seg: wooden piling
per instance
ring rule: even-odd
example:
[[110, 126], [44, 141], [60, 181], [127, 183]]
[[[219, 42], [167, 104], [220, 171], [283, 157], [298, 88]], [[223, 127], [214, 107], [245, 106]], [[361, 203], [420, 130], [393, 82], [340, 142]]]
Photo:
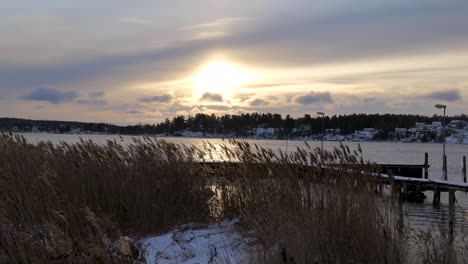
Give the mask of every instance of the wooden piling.
[[447, 181], [448, 179], [447, 161], [447, 155], [444, 155], [443, 163], [444, 179], [445, 180]]
[[404, 218], [405, 213], [404, 215], [403, 205], [402, 203], [398, 203], [398, 214], [397, 227], [398, 231], [402, 234], [405, 232]]
[[424, 171], [424, 178], [427, 179], [428, 179], [428, 170], [429, 166], [428, 157], [428, 152], [426, 152], [425, 155]]
[[463, 175], [463, 180], [466, 184], [467, 180], [467, 169], [466, 160], [466, 156], [463, 156], [463, 167], [462, 171]]
[[438, 187], [435, 187], [433, 195], [433, 206], [438, 206], [440, 203], [440, 189], [439, 191]]
[[454, 209], [455, 203], [455, 191], [453, 190], [449, 190], [449, 230], [450, 240], [453, 241], [454, 226], [455, 218], [455, 207]]
[[421, 191], [421, 186], [420, 184], [416, 184], [415, 195], [415, 199], [417, 203], [422, 202], [424, 198], [423, 197], [423, 193]]
[[402, 186], [402, 191], [400, 193], [399, 201], [402, 202], [404, 202], [406, 199], [408, 193], [407, 188], [407, 184], [405, 181]]

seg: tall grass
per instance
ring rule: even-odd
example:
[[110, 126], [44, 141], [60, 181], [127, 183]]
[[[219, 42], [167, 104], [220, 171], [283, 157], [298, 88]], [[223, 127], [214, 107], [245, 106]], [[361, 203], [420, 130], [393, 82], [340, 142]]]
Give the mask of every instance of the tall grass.
[[[142, 261], [142, 251], [136, 243], [125, 236], [139, 237], [165, 232], [180, 224], [214, 222], [230, 218], [240, 218], [244, 230], [254, 230], [258, 248], [257, 254], [252, 257], [252, 262], [269, 263], [408, 263], [408, 230], [398, 222], [394, 203], [375, 198], [379, 183], [370, 175], [377, 170], [376, 165], [363, 161], [359, 152], [352, 152], [344, 146], [322, 153], [317, 149], [299, 148], [292, 153], [276, 152], [240, 141], [230, 140], [220, 145], [205, 144], [201, 149], [149, 138], [134, 139], [133, 144], [123, 147], [115, 141], [110, 141], [105, 145], [98, 145], [90, 141], [84, 141], [74, 144], [61, 143], [56, 145], [46, 142], [30, 145], [21, 135], [1, 134], [0, 140], [0, 262], [23, 263], [138, 263]], [[440, 260], [437, 255], [427, 253], [435, 238], [421, 236], [421, 256], [427, 256], [427, 261]]]
[[[250, 168], [242, 174], [248, 176], [232, 178], [232, 200], [237, 201], [242, 221], [248, 230], [255, 230], [257, 239], [265, 249], [252, 260], [263, 263], [403, 263], [406, 259], [406, 236], [400, 232], [393, 207], [376, 199], [377, 181], [371, 174], [378, 170], [377, 166], [358, 158], [360, 153], [351, 151], [345, 146], [321, 153], [320, 149], [298, 149], [290, 154], [281, 153], [276, 154], [267, 149], [255, 147], [255, 154], [249, 151], [253, 148], [246, 143], [237, 142], [245, 166], [259, 167], [255, 169]], [[264, 165], [262, 170], [258, 164]]]
[[121, 259], [115, 247], [122, 238], [122, 234], [130, 233], [139, 235], [162, 232], [177, 224], [206, 221], [208, 214], [207, 198], [211, 197], [202, 174], [198, 173], [197, 164], [192, 163], [196, 150], [187, 147], [181, 149], [169, 142], [146, 139], [136, 141], [126, 149], [114, 142], [110, 142], [105, 146], [99, 146], [92, 142], [86, 141], [71, 145], [64, 143], [56, 145], [50, 143], [29, 144], [19, 135], [1, 135], [0, 140], [0, 223], [1, 227], [0, 246], [13, 262], [22, 263], [38, 263], [43, 258], [45, 264], [50, 260], [73, 262], [113, 262]]

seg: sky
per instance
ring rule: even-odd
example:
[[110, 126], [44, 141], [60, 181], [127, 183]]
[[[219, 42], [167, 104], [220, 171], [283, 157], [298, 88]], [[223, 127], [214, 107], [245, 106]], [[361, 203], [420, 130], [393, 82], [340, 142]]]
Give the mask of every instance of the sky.
[[297, 116], [324, 111], [327, 115], [359, 113], [406, 113], [428, 115], [441, 114], [434, 104], [445, 103], [449, 115], [468, 113], [468, 1], [464, 0], [391, 0], [295, 0], [287, 1], [265, 0], [248, 1], [204, 0], [150, 0], [128, 1], [80, 0], [0, 1], [0, 116], [36, 119], [106, 122], [119, 124], [156, 123], [177, 115], [193, 115], [197, 113], [234, 114], [253, 112], [272, 112]]

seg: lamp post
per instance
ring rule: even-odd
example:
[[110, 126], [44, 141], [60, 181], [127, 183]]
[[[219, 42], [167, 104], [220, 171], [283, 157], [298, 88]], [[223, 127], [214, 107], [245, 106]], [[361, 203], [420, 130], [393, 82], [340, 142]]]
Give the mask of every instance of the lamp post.
[[322, 132], [321, 147], [321, 155], [323, 158], [323, 154], [324, 138], [325, 134], [324, 123], [324, 113], [322, 112], [317, 112], [317, 116], [318, 115], [322, 116]]
[[443, 154], [442, 158], [443, 164], [443, 175], [442, 175], [444, 180], [447, 180], [447, 175], [446, 148], [446, 133], [445, 124], [446, 110], [447, 106], [442, 104], [437, 104], [434, 106], [438, 109], [443, 109], [443, 129], [442, 133], [443, 147]]

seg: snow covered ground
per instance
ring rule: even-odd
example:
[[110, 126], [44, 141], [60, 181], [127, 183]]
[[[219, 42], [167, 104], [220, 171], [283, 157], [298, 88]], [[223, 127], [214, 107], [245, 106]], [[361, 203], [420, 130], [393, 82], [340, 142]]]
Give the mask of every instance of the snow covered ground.
[[160, 236], [150, 237], [142, 240], [143, 249], [146, 249], [145, 257], [148, 264], [184, 263], [184, 264], [207, 263], [248, 263], [250, 249], [253, 243], [253, 239], [243, 237], [233, 229], [238, 220], [232, 220], [226, 221], [220, 224], [210, 225], [204, 228], [199, 228], [187, 226]]

